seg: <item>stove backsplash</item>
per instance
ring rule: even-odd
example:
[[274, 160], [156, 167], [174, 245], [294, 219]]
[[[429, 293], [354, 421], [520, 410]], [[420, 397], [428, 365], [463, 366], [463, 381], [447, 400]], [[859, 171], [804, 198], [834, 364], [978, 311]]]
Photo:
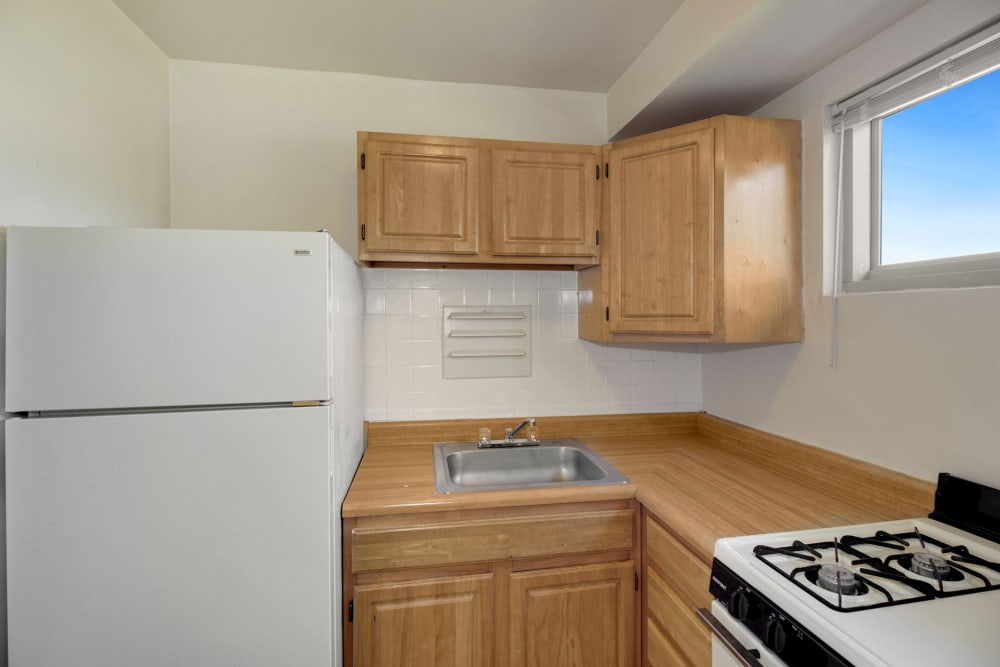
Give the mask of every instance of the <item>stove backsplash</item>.
[[[365, 379], [365, 418], [372, 421], [477, 417], [697, 411], [702, 409], [701, 356], [694, 345], [599, 345], [577, 338], [577, 272], [570, 271], [402, 269], [365, 269], [362, 274], [365, 294], [364, 353]], [[532, 305], [533, 365], [531, 377], [472, 380], [444, 380], [441, 367], [441, 308], [446, 305]]]

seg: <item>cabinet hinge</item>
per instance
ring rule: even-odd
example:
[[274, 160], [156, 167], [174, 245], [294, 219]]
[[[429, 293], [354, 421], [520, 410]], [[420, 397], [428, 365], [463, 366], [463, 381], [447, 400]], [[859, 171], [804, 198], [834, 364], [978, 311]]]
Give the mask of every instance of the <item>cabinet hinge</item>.
[[360, 167], [363, 171], [364, 170], [366, 166], [366, 154], [362, 153], [360, 157]]
[[354, 618], [354, 603], [352, 599], [348, 605], [348, 622], [353, 622]]
[[366, 225], [362, 223], [361, 228], [361, 239], [363, 242], [366, 238]]
[[609, 307], [605, 307], [605, 320], [608, 321], [609, 321]]
[[596, 240], [596, 245], [600, 246], [600, 231], [598, 230], [597, 229], [595, 234]]
[[635, 591], [639, 591], [639, 576], [637, 572], [634, 572], [634, 587]]
[[605, 163], [605, 170], [604, 168], [605, 174], [605, 178], [608, 178], [609, 176], [609, 164], [607, 163]]

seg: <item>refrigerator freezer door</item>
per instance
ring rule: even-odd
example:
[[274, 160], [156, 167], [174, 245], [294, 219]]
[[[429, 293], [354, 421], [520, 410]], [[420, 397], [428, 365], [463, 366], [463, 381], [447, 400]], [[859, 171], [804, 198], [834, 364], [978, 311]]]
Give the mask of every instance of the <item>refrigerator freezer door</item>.
[[94, 228], [12, 228], [8, 229], [7, 256], [6, 406], [8, 412], [107, 409], [269, 403], [331, 399], [328, 309], [330, 283], [328, 234], [306, 233]]
[[329, 467], [332, 408], [310, 407], [184, 413], [9, 420], [6, 424], [9, 655], [11, 665], [95, 667], [272, 667], [276, 665], [329, 667], [332, 663], [331, 505]]

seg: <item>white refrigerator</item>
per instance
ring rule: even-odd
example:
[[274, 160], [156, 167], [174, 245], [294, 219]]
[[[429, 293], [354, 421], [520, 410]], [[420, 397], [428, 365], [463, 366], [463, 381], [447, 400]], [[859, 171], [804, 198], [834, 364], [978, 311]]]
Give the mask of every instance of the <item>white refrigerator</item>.
[[262, 667], [266, 666], [327, 667], [340, 664], [340, 506], [362, 453], [360, 274], [355, 262], [324, 233], [12, 227], [7, 231], [6, 300], [5, 441], [9, 660], [12, 667]]

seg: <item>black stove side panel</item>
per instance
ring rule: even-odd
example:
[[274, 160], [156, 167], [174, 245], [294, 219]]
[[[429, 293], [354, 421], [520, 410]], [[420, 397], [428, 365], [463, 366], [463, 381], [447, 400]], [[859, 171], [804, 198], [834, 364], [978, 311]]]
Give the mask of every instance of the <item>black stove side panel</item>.
[[711, 573], [710, 592], [729, 611], [730, 615], [753, 633], [769, 649], [790, 667], [852, 667], [852, 665], [805, 628], [800, 627], [796, 621], [777, 606], [750, 586], [717, 559], [714, 559]]
[[935, 498], [935, 507], [929, 518], [933, 519], [995, 542], [1000, 542], [1000, 490], [996, 489], [954, 476], [948, 473], [940, 473]]

